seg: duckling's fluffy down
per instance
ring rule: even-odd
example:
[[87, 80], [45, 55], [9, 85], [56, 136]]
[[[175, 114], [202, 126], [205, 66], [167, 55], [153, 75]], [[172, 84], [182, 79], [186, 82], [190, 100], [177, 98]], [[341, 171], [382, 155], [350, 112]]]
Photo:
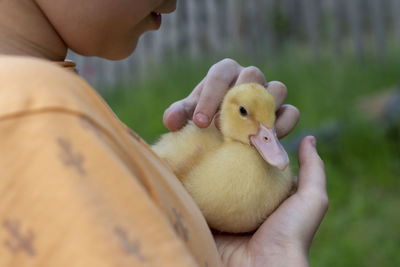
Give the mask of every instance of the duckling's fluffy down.
[[166, 161], [176, 176], [181, 180], [199, 161], [205, 154], [221, 145], [223, 141], [222, 135], [212, 122], [208, 128], [201, 129], [194, 125], [194, 124], [191, 120], [184, 128], [176, 132], [170, 132], [161, 136], [160, 140], [151, 148], [156, 152], [156, 154]]
[[289, 194], [292, 187], [292, 175], [289, 167], [282, 171], [267, 164], [260, 156], [255, 148], [238, 142], [230, 141], [223, 142], [223, 138], [220, 131], [216, 129], [213, 123], [207, 128], [201, 130], [190, 121], [184, 128], [177, 132], [171, 132], [162, 136], [160, 140], [153, 146], [155, 152], [166, 161], [194, 199], [204, 215], [210, 227], [226, 232], [235, 233], [249, 232], [255, 230]]
[[292, 176], [288, 166], [283, 172], [265, 163], [265, 162], [254, 148], [249, 149], [249, 146], [236, 142], [232, 142], [209, 154], [187, 175], [183, 181], [184, 185], [199, 206], [211, 228], [226, 232], [235, 233], [247, 232], [255, 230], [273, 211], [288, 195], [292, 185]]
[[[179, 131], [165, 134], [153, 148], [158, 155], [165, 160], [194, 199], [203, 213], [210, 227], [221, 231], [233, 233], [249, 232], [255, 230], [289, 194], [293, 184], [291, 172], [289, 166], [282, 171], [272, 165], [260, 155], [259, 151], [252, 145], [249, 138], [258, 132], [261, 124], [272, 129], [275, 120], [274, 99], [260, 84], [243, 84], [231, 89], [225, 97], [221, 109], [221, 132], [212, 124], [206, 129], [197, 128], [192, 122]], [[245, 108], [247, 112], [243, 114], [239, 111]]]

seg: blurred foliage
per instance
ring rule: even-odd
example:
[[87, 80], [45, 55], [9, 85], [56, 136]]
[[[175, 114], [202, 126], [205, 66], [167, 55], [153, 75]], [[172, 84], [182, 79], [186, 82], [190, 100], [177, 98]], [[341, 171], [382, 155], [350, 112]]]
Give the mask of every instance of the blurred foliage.
[[[268, 80], [280, 80], [287, 85], [289, 92], [287, 102], [295, 105], [301, 110], [301, 119], [294, 132], [284, 139], [288, 140], [295, 139], [309, 131], [316, 130], [334, 121], [336, 133], [327, 138], [320, 137], [318, 145], [319, 151], [325, 163], [330, 201], [330, 208], [318, 232], [311, 248], [310, 258], [311, 266], [400, 266], [400, 255], [398, 251], [400, 247], [400, 197], [400, 141], [397, 136], [387, 134], [383, 122], [370, 120], [358, 111], [356, 104], [360, 96], [399, 85], [400, 56], [392, 51], [384, 63], [376, 61], [374, 56], [366, 57], [363, 62], [358, 61], [350, 54], [338, 59], [326, 54], [315, 60], [311, 60], [310, 52], [300, 47], [286, 49], [279, 57], [268, 60], [258, 66], [264, 71]], [[206, 60], [199, 62], [180, 60], [173, 61], [154, 72], [144, 81], [133, 88], [121, 87], [111, 93], [104, 94], [105, 98], [123, 122], [135, 130], [146, 140], [151, 143], [166, 130], [162, 124], [162, 112], [173, 102], [187, 96], [196, 85], [206, 74], [211, 62]], [[242, 65], [252, 65], [248, 60], [238, 60]], [[295, 153], [291, 153], [292, 164], [296, 166]]]

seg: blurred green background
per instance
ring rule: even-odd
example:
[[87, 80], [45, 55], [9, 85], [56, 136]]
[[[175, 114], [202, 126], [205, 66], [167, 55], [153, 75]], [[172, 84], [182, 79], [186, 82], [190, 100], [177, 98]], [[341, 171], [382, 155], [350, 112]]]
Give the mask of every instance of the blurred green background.
[[[322, 52], [318, 59], [311, 57], [309, 48], [298, 46], [288, 47], [277, 56], [256, 65], [266, 74], [267, 80], [279, 80], [287, 85], [289, 93], [286, 102], [297, 106], [301, 112], [301, 119], [294, 131], [282, 140], [289, 152], [292, 166], [297, 169], [296, 149], [299, 140], [306, 134], [315, 134], [318, 139], [318, 150], [326, 165], [330, 208], [314, 240], [310, 254], [311, 266], [400, 266], [400, 196], [400, 141], [398, 124], [388, 121], [383, 117], [373, 118], [359, 109], [359, 102], [366, 96], [373, 96], [396, 86], [400, 83], [400, 57], [394, 41], [384, 62], [377, 59], [370, 50], [361, 62], [351, 53], [346, 53], [339, 59], [328, 53]], [[151, 144], [166, 130], [162, 123], [162, 113], [171, 103], [188, 95], [195, 86], [205, 75], [211, 64], [215, 63], [214, 59], [193, 60], [180, 58], [171, 59], [168, 64], [158, 66], [149, 76], [134, 87], [121, 85], [111, 90], [105, 90], [103, 95], [119, 118]], [[243, 65], [254, 65], [252, 60], [242, 57], [236, 59]]]

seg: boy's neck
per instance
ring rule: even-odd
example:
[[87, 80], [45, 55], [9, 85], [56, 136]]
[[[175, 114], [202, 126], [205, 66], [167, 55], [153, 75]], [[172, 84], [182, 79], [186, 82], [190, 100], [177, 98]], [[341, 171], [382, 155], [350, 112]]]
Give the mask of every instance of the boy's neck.
[[33, 56], [55, 61], [62, 61], [66, 58], [67, 49], [66, 45], [34, 0], [0, 0], [0, 54]]

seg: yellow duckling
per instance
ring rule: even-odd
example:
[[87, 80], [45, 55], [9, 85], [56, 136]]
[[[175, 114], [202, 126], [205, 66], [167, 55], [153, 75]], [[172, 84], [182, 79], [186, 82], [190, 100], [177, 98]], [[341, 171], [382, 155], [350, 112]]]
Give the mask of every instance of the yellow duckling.
[[220, 132], [213, 123], [207, 128], [202, 129], [197, 127], [191, 120], [184, 128], [176, 132], [171, 132], [163, 135], [161, 138], [152, 148], [158, 156], [165, 160], [175, 174], [181, 181], [200, 161], [203, 156], [222, 144], [223, 138]]
[[275, 115], [275, 104], [273, 96], [265, 90], [263, 86], [256, 84], [242, 84], [231, 89], [226, 95], [222, 104], [220, 121], [221, 133], [213, 125], [205, 129], [199, 129], [192, 122], [180, 131], [164, 135], [154, 147], [155, 151], [167, 161], [200, 208], [204, 215], [210, 227], [224, 232], [237, 233], [254, 231], [290, 193], [293, 183], [288, 156], [278, 140], [274, 129]]

